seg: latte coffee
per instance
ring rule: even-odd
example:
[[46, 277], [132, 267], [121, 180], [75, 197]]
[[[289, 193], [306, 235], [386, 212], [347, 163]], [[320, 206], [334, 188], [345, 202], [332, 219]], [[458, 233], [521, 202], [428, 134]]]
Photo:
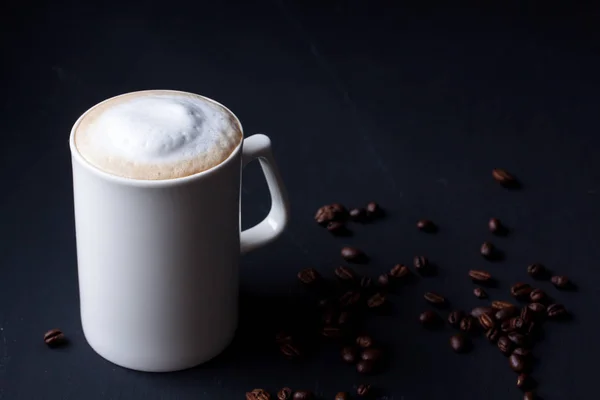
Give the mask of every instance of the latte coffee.
[[238, 122], [234, 115], [222, 106], [204, 97], [184, 92], [161, 90], [152, 90], [126, 94], [108, 100], [94, 107], [83, 116], [75, 130], [75, 145], [78, 151], [85, 160], [100, 170], [116, 176], [144, 180], [162, 180], [179, 178], [205, 171], [218, 165], [228, 158], [241, 142], [243, 134]]

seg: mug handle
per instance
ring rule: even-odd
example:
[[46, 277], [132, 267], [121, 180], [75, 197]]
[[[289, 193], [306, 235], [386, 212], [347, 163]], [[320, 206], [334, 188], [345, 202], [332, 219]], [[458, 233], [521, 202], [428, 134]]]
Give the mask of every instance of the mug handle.
[[242, 167], [244, 167], [253, 160], [258, 159], [261, 165], [269, 189], [271, 200], [271, 208], [266, 218], [256, 225], [241, 232], [240, 240], [241, 246], [241, 253], [244, 254], [263, 246], [275, 240], [283, 231], [288, 223], [289, 215], [289, 204], [287, 194], [272, 153], [271, 142], [267, 136], [262, 134], [255, 134], [245, 139], [243, 143], [242, 160]]

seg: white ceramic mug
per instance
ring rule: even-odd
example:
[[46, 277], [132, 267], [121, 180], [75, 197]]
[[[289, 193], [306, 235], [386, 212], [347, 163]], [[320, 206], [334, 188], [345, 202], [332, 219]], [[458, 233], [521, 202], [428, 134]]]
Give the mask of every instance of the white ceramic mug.
[[[182, 178], [154, 181], [123, 178], [108, 174], [89, 164], [79, 153], [75, 145], [74, 133], [84, 114], [73, 126], [70, 137], [72, 163], [81, 320], [84, 334], [89, 344], [99, 355], [118, 365], [136, 370], [157, 372], [180, 370], [198, 365], [221, 353], [232, 340], [238, 321], [238, 271], [240, 254], [269, 243], [281, 234], [288, 221], [289, 207], [286, 193], [273, 157], [269, 138], [261, 134], [254, 135], [242, 141], [226, 160], [209, 170]], [[240, 192], [242, 167], [254, 159], [259, 159], [267, 181], [272, 201], [269, 215], [257, 225], [240, 233]]]

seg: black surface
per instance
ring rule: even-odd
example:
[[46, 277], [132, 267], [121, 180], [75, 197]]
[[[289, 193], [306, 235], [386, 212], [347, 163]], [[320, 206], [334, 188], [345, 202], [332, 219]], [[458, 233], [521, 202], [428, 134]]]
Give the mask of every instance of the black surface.
[[[480, 338], [470, 355], [454, 355], [447, 342], [452, 330], [424, 332], [415, 320], [426, 307], [421, 294], [428, 289], [444, 293], [456, 307], [468, 309], [483, 302], [474, 298], [466, 272], [472, 268], [487, 268], [501, 280], [498, 288], [487, 290], [492, 299], [508, 299], [509, 283], [527, 279], [525, 266], [535, 260], [571, 277], [579, 285], [579, 292], [558, 293], [547, 283], [539, 284], [574, 312], [574, 321], [549, 327], [545, 340], [534, 350], [541, 360], [534, 371], [544, 400], [595, 398], [597, 380], [600, 237], [595, 227], [600, 221], [600, 177], [598, 105], [600, 60], [597, 10], [574, 5], [481, 7], [474, 2], [447, 7], [402, 7], [391, 1], [237, 1], [101, 3], [67, 2], [4, 4], [1, 14], [2, 86], [0, 117], [2, 189], [0, 219], [0, 399], [238, 399], [255, 386], [273, 390], [285, 385], [313, 390], [327, 399], [366, 380], [384, 389], [388, 399], [521, 399], [506, 358]], [[243, 300], [241, 328], [233, 345], [222, 356], [200, 368], [173, 374], [143, 374], [114, 366], [93, 353], [82, 336], [79, 317], [68, 133], [77, 116], [97, 102], [123, 92], [153, 88], [179, 89], [203, 94], [227, 104], [243, 121], [247, 134], [261, 132], [270, 135], [293, 206], [292, 224], [279, 242], [245, 257], [241, 270]], [[297, 269], [314, 265], [328, 275], [339, 264], [338, 249], [343, 243], [357, 244], [372, 256], [371, 264], [357, 269], [375, 276], [398, 262], [409, 263], [415, 254], [426, 254], [440, 266], [437, 278], [422, 278], [393, 298], [394, 316], [374, 318], [370, 324], [374, 335], [393, 349], [392, 363], [386, 373], [365, 379], [338, 361], [337, 349], [325, 350], [299, 366], [283, 360], [270, 347], [271, 316], [278, 315], [277, 307], [302, 292], [295, 279]], [[374, 198], [389, 211], [386, 220], [356, 230], [352, 238], [334, 239], [311, 220], [317, 206], [335, 201], [358, 206]], [[243, 195], [245, 227], [263, 218], [269, 205], [265, 186], [257, 164], [246, 169]], [[499, 166], [515, 173], [525, 185], [521, 191], [505, 191], [491, 180], [491, 169]], [[45, 330], [59, 326], [72, 339], [69, 348], [48, 350], [40, 340]], [[488, 264], [477, 252], [483, 240], [492, 240], [507, 256], [503, 262]], [[491, 215], [502, 219], [513, 231], [507, 238], [492, 238], [486, 228]], [[441, 227], [437, 235], [426, 235], [414, 229], [417, 218], [432, 218]]]

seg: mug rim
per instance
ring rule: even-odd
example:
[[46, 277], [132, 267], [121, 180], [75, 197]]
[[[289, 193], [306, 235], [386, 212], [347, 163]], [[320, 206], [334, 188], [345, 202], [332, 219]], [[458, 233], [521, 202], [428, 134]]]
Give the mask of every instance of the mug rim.
[[[244, 134], [242, 125], [238, 117], [228, 108], [216, 100], [194, 93], [184, 91], [167, 89], [149, 89], [138, 91], [128, 92], [108, 98], [94, 105], [81, 114], [74, 124], [71, 129], [69, 140], [69, 144], [72, 160], [74, 160], [89, 171], [99, 177], [115, 183], [129, 186], [144, 187], [168, 187], [187, 183], [216, 173], [238, 155], [244, 142]], [[174, 94], [179, 94], [197, 96], [201, 98], [225, 109], [234, 119], [241, 133], [241, 139], [237, 145], [228, 157], [218, 164], [206, 170], [182, 177], [168, 179], [152, 180], [123, 177], [106, 172], [92, 164], [83, 157], [77, 148], [75, 141], [75, 133], [82, 120], [94, 109], [105, 103], [124, 96], [134, 94], [146, 93], [147, 92], [166, 92]]]

